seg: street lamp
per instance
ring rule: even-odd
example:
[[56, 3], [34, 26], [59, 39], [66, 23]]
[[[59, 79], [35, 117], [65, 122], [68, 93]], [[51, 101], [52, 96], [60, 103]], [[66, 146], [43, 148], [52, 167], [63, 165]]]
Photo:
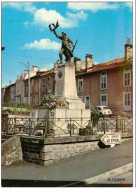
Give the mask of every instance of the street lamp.
[[30, 63], [28, 61], [27, 65], [24, 63], [20, 61], [19, 63], [24, 65], [28, 70], [28, 104], [30, 104]]

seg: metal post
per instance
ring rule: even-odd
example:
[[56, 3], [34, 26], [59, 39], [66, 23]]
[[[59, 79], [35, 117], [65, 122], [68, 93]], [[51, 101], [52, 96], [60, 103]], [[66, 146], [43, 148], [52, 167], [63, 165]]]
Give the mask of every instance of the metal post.
[[71, 133], [71, 117], [70, 120], [70, 138], [72, 134]]
[[93, 127], [93, 118], [92, 121], [90, 120], [91, 123], [90, 124], [91, 128], [90, 129], [92, 132], [92, 136], [94, 132], [93, 129], [94, 125]]
[[[97, 124], [97, 132], [98, 132], [100, 127], [98, 126], [100, 126], [99, 122], [95, 123]], [[95, 120], [95, 122], [96, 122], [96, 121]]]
[[81, 116], [81, 129], [83, 126], [83, 118]]
[[6, 127], [5, 125], [6, 128], [5, 133], [8, 134], [9, 130], [9, 118], [7, 118], [6, 121]]
[[45, 123], [45, 125], [44, 138], [48, 137], [47, 136], [48, 127], [49, 119], [49, 109], [47, 109], [46, 116], [45, 120], [46, 118]]
[[14, 118], [14, 135], [16, 132], [16, 118]]
[[30, 104], [30, 63], [28, 61], [28, 104]]
[[116, 131], [119, 131], [119, 116], [117, 116], [116, 119]]
[[30, 123], [30, 117], [29, 120], [29, 137], [31, 134]]
[[123, 132], [125, 132], [125, 119], [123, 119]]
[[106, 133], [105, 124], [105, 120], [103, 115], [103, 123], [104, 135]]
[[46, 116], [45, 125], [44, 138], [46, 138], [47, 134], [48, 122], [48, 118]]
[[45, 138], [45, 134], [46, 126], [46, 119], [45, 117], [44, 123], [43, 136], [43, 138]]
[[122, 117], [121, 124], [122, 132], [123, 134], [123, 119]]

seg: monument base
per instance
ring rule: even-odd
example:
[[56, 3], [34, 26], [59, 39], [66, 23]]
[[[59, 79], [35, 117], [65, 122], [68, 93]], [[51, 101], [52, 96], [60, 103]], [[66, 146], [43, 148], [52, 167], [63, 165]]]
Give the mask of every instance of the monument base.
[[68, 104], [69, 109], [73, 109], [71, 110], [76, 109], [80, 109], [78, 110], [83, 109], [84, 111], [85, 107], [85, 103], [80, 100], [82, 99], [79, 98], [77, 99], [67, 99], [65, 100]]
[[75, 67], [73, 62], [69, 63], [71, 64], [66, 63], [64, 66], [56, 68], [55, 81], [55, 96], [58, 102], [63, 102], [62, 106], [56, 105], [58, 106], [54, 109], [50, 110], [49, 118], [50, 122], [50, 126], [54, 131], [56, 136], [57, 135], [63, 135], [68, 134], [66, 135], [73, 134], [79, 134], [79, 128], [85, 128], [90, 122], [90, 109], [85, 109], [85, 103], [81, 101], [81, 99], [77, 97], [77, 92], [75, 76]]
[[80, 128], [84, 128], [89, 125], [90, 125], [90, 110], [88, 109], [78, 109], [60, 108], [58, 107], [50, 111], [50, 125], [51, 123], [53, 124], [49, 127], [52, 128], [57, 136], [60, 135], [75, 135], [73, 134], [77, 135], [79, 134], [79, 130]]

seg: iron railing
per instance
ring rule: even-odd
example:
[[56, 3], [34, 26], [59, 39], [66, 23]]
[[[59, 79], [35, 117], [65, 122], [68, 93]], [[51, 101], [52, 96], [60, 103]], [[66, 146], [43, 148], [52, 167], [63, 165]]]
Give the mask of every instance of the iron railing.
[[104, 134], [110, 131], [114, 131], [118, 132], [119, 131], [123, 133], [126, 132], [132, 132], [133, 128], [133, 119], [115, 118], [116, 117], [110, 118], [100, 118], [96, 117], [91, 119], [89, 118], [73, 118], [49, 118], [48, 120], [43, 118], [7, 118], [4, 123], [2, 127], [2, 131], [7, 134], [17, 134], [33, 136], [51, 137], [58, 136], [66, 136], [85, 135]]

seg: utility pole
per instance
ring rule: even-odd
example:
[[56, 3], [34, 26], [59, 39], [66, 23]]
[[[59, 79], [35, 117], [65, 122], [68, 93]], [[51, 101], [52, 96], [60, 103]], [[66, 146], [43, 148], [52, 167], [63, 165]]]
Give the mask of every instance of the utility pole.
[[30, 104], [30, 63], [28, 61], [28, 104]]

